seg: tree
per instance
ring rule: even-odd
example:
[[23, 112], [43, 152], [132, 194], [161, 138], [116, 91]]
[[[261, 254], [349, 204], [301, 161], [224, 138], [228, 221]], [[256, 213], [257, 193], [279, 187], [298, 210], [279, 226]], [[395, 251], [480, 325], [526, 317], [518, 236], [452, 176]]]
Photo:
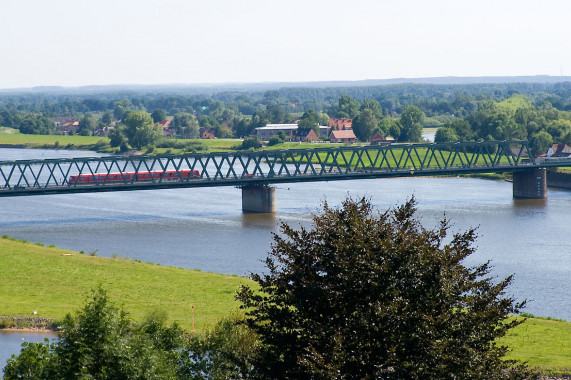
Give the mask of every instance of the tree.
[[541, 131], [531, 136], [531, 146], [533, 154], [537, 156], [541, 154], [545, 154], [551, 145], [553, 140], [551, 135], [545, 131]]
[[182, 372], [192, 379], [236, 379], [249, 378], [252, 371], [252, 358], [255, 357], [259, 342], [255, 333], [244, 324], [243, 315], [232, 314], [218, 322], [214, 328], [206, 332], [203, 337], [195, 337], [190, 342], [188, 360], [184, 363]]
[[110, 112], [105, 112], [101, 117], [101, 121], [105, 126], [110, 124], [113, 120], [113, 114]]
[[97, 124], [95, 118], [90, 114], [86, 114], [79, 122], [79, 126], [78, 131], [80, 135], [84, 136], [88, 136], [92, 135], [95, 130]]
[[319, 127], [321, 119], [320, 114], [319, 114], [312, 110], [306, 110], [300, 119], [298, 123], [298, 127], [303, 128], [312, 128], [316, 133], [319, 137]]
[[19, 131], [24, 134], [35, 134], [48, 135], [53, 133], [55, 129], [55, 123], [50, 119], [42, 115], [38, 114], [27, 114], [20, 120]]
[[401, 132], [400, 136], [399, 141], [404, 141], [417, 142], [422, 141], [422, 122], [424, 118], [424, 114], [418, 107], [414, 106], [407, 106], [403, 111], [400, 118]]
[[124, 120], [125, 128], [124, 132], [129, 142], [129, 144], [137, 149], [140, 149], [156, 141], [161, 135], [159, 128], [154, 125], [151, 118], [147, 112], [143, 111], [135, 111], [129, 113]]
[[442, 127], [437, 129], [434, 140], [436, 143], [449, 142], [458, 142], [459, 138], [456, 132], [453, 128], [449, 127]]
[[362, 112], [366, 109], [370, 109], [377, 120], [380, 120], [382, 117], [382, 110], [381, 106], [377, 100], [375, 99], [371, 99], [365, 98], [367, 99], [363, 99], [363, 101], [361, 105], [360, 110]]
[[164, 327], [164, 316], [150, 315], [141, 325], [136, 325], [129, 320], [126, 313], [116, 308], [108, 299], [105, 290], [97, 289], [88, 299], [82, 310], [74, 317], [67, 315], [63, 323], [63, 330], [56, 343], [50, 344], [47, 340], [43, 343], [33, 343], [25, 345], [18, 356], [12, 356], [5, 368], [5, 379], [142, 379], [175, 379], [180, 378], [179, 364], [186, 355], [182, 349], [186, 345], [182, 330], [176, 326]]
[[374, 213], [370, 201], [346, 199], [340, 209], [332, 209], [325, 203], [322, 213], [313, 217], [313, 228], [296, 230], [283, 223], [281, 227], [282, 236], [275, 235], [272, 250], [266, 260], [267, 271], [264, 275], [251, 274], [260, 287], [256, 291], [244, 286], [237, 296], [247, 313], [247, 323], [260, 336], [261, 346], [253, 365], [260, 378], [374, 379], [476, 378], [480, 379], [523, 378], [528, 375], [525, 366], [503, 359], [507, 348], [496, 344], [496, 339], [523, 321], [513, 319], [507, 320], [508, 314], [517, 312], [525, 304], [503, 296], [512, 279], [511, 275], [498, 283], [489, 276], [491, 268], [489, 262], [471, 268], [463, 266], [462, 261], [474, 252], [472, 245], [476, 235], [473, 229], [447, 237], [449, 223], [444, 219], [435, 230], [426, 230], [414, 216], [416, 209], [414, 199], [382, 214]]
[[154, 123], [158, 123], [164, 120], [166, 120], [167, 115], [166, 111], [161, 109], [156, 109], [158, 110], [154, 110], [151, 114], [151, 117]]
[[364, 142], [369, 140], [374, 130], [377, 126], [378, 122], [372, 110], [366, 107], [352, 122], [352, 128], [356, 136], [359, 140]]
[[113, 113], [114, 117], [118, 120], [122, 120], [126, 117], [128, 113], [132, 111], [134, 107], [130, 100], [126, 99], [122, 99], [114, 103], [115, 107]]
[[457, 141], [471, 141], [475, 138], [475, 134], [472, 130], [470, 125], [467, 121], [458, 119], [444, 124], [443, 127], [453, 129], [458, 139]]
[[197, 119], [194, 115], [185, 112], [181, 112], [174, 115], [173, 122], [174, 126], [182, 137], [183, 138], [195, 138], [199, 137], [199, 124]]
[[347, 95], [341, 95], [338, 101], [338, 107], [336, 117], [355, 118], [359, 113], [360, 104], [354, 99]]

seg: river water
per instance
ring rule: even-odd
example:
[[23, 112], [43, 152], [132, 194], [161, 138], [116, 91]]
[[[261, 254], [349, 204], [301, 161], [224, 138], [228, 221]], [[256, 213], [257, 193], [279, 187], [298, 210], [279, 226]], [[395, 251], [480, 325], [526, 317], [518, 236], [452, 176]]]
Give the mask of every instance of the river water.
[[[305, 183], [278, 185], [276, 192], [276, 215], [242, 215], [241, 210], [241, 190], [232, 187], [185, 189], [0, 198], [0, 234], [35, 242], [110, 257], [115, 254], [143, 261], [213, 272], [242, 275], [265, 270], [262, 262], [270, 248], [273, 233], [279, 233], [279, 221], [295, 226], [310, 226], [312, 213], [317, 212], [325, 199], [331, 205], [338, 205], [348, 195], [355, 197], [367, 196], [378, 210], [382, 211], [406, 201], [412, 194], [418, 200], [418, 215], [426, 228], [434, 228], [444, 215], [452, 221], [452, 231], [463, 231], [471, 227], [478, 227], [477, 252], [466, 261], [466, 265], [476, 265], [490, 259], [494, 268], [492, 275], [498, 278], [516, 274], [508, 293], [519, 300], [529, 299], [525, 311], [536, 315], [571, 320], [571, 257], [568, 237], [570, 232], [571, 192], [549, 189], [547, 201], [513, 201], [511, 183], [469, 178], [402, 178]], [[80, 156], [93, 153], [77, 152], [0, 149], [0, 160]], [[8, 340], [0, 333], [0, 367], [9, 355], [1, 352]], [[9, 353], [18, 351], [16, 345]]]

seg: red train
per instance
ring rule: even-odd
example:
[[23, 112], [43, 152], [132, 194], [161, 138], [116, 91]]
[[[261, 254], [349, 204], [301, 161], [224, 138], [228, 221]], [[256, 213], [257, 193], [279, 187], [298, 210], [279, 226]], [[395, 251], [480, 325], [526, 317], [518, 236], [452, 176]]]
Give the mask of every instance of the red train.
[[85, 174], [71, 176], [69, 180], [69, 184], [84, 184], [104, 182], [106, 183], [111, 182], [140, 181], [150, 181], [154, 180], [169, 181], [175, 181], [200, 177], [200, 172], [196, 170], [185, 169], [177, 171], [173, 170], [165, 171], [147, 171], [135, 172], [113, 173], [107, 173]]

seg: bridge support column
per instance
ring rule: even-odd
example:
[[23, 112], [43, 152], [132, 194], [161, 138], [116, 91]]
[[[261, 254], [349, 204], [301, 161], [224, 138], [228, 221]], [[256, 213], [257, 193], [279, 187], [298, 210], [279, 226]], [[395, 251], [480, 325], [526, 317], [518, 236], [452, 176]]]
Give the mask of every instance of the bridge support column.
[[243, 213], [275, 213], [275, 187], [264, 185], [248, 185], [242, 187], [242, 209]]
[[518, 171], [513, 171], [513, 198], [520, 199], [541, 199], [546, 198], [547, 194], [546, 175], [546, 168], [535, 168], [526, 170]]

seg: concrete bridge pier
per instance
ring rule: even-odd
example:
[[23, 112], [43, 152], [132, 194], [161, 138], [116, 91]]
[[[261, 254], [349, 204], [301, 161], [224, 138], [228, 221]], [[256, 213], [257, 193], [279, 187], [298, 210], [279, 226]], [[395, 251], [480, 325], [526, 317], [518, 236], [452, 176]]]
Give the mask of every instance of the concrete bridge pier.
[[546, 168], [533, 168], [525, 170], [513, 172], [513, 198], [518, 199], [543, 199], [547, 196], [546, 173]]
[[275, 187], [267, 185], [253, 184], [251, 185], [242, 186], [242, 207], [243, 213], [273, 213], [276, 211], [275, 204]]

